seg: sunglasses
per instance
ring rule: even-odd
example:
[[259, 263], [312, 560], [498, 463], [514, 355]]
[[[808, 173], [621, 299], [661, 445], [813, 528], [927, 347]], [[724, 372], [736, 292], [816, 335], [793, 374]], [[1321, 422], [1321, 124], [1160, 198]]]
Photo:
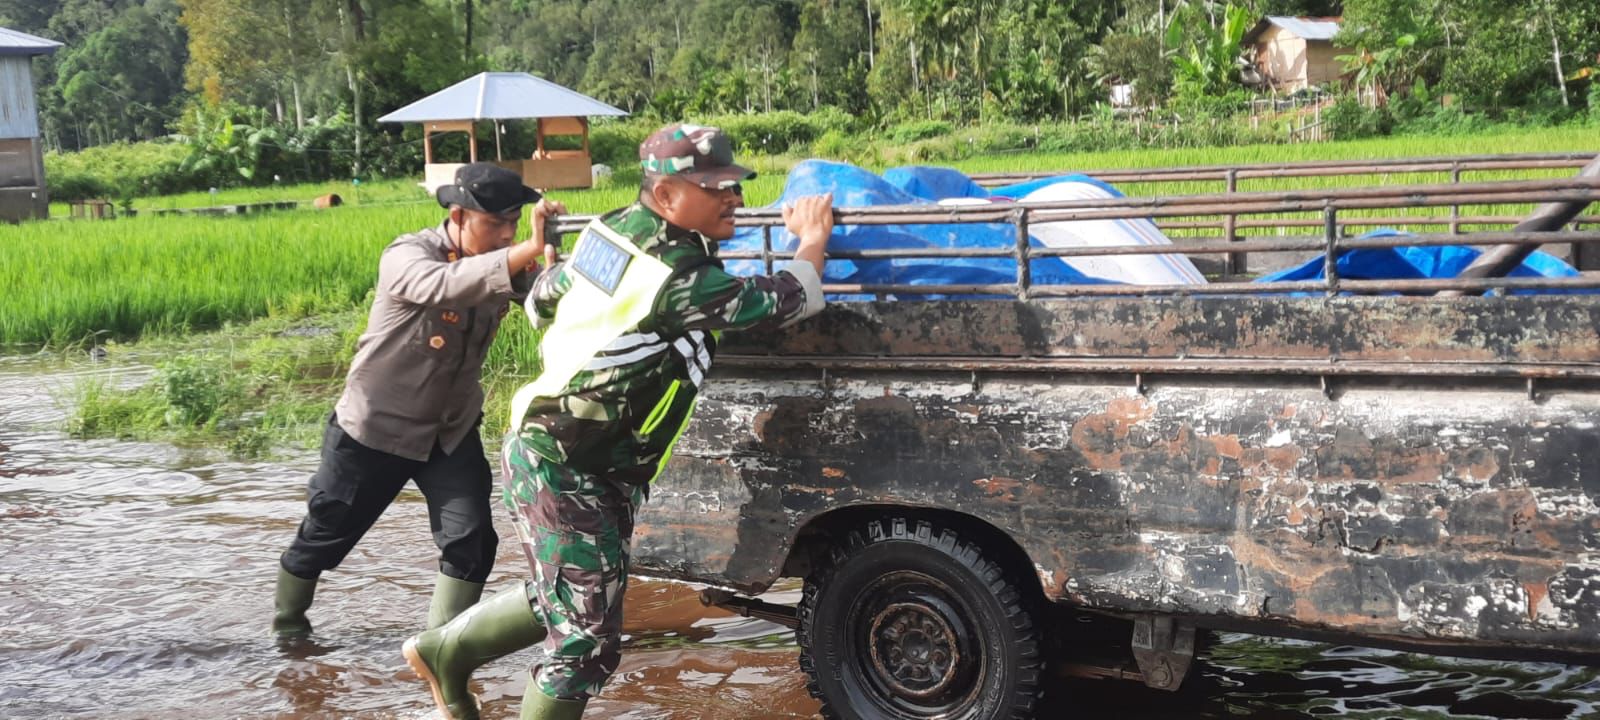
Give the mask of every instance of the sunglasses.
[[718, 195], [725, 192], [729, 192], [735, 196], [742, 198], [744, 195], [742, 185], [736, 182], [719, 188], [703, 185], [699, 185], [702, 189], [711, 194]]

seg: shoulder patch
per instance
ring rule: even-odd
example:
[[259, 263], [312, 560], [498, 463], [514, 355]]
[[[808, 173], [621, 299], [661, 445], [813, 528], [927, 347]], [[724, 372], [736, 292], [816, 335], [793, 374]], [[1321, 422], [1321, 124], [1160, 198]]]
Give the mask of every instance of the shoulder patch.
[[570, 262], [571, 268], [609, 295], [614, 294], [631, 259], [632, 255], [601, 234], [590, 229], [585, 231]]

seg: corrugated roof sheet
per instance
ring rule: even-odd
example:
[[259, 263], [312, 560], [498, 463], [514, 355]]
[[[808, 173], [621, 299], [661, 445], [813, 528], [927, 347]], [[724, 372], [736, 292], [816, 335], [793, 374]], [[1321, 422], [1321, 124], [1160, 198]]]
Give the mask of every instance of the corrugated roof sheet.
[[6, 28], [0, 27], [0, 55], [40, 55], [53, 53], [63, 45], [61, 43]]
[[379, 118], [380, 122], [402, 123], [459, 120], [542, 118], [549, 117], [623, 116], [626, 112], [577, 92], [526, 73], [508, 72], [485, 72], [469, 78]]
[[1338, 18], [1316, 18], [1273, 16], [1267, 16], [1266, 20], [1304, 39], [1311, 40], [1331, 40], [1339, 30], [1340, 26]]

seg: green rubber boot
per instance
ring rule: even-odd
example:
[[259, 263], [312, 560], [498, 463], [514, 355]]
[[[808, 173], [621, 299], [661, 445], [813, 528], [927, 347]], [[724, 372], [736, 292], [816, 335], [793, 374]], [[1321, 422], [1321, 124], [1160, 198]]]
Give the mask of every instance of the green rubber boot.
[[302, 637], [310, 634], [312, 629], [311, 624], [305, 614], [312, 603], [318, 578], [305, 579], [291, 573], [280, 565], [277, 576], [275, 596], [275, 612], [271, 627], [271, 632], [281, 638]]
[[427, 628], [431, 630], [442, 626], [458, 615], [478, 602], [485, 584], [461, 580], [438, 573], [427, 618]]
[[518, 583], [515, 587], [499, 593], [465, 611], [445, 625], [416, 635], [406, 641], [402, 651], [408, 663], [429, 686], [437, 705], [447, 718], [458, 720], [475, 720], [479, 717], [477, 699], [468, 686], [471, 674], [477, 668], [493, 660], [541, 641], [547, 633], [532, 609], [525, 583]]
[[565, 700], [553, 698], [540, 691], [531, 677], [520, 710], [520, 720], [580, 720], [588, 701], [580, 700]]

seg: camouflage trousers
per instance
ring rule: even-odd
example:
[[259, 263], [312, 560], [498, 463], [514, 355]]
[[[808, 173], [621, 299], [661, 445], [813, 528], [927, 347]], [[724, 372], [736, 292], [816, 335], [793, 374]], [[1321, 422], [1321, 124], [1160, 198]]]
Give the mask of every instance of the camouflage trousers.
[[636, 510], [644, 499], [644, 487], [616, 482], [604, 476], [581, 473], [538, 456], [514, 434], [507, 437], [502, 454], [503, 500], [510, 510], [534, 577], [528, 588], [536, 613], [548, 630], [545, 661], [532, 670], [532, 681], [549, 697], [579, 701], [596, 694], [615, 671], [620, 659], [624, 595], [627, 587], [631, 539]]

